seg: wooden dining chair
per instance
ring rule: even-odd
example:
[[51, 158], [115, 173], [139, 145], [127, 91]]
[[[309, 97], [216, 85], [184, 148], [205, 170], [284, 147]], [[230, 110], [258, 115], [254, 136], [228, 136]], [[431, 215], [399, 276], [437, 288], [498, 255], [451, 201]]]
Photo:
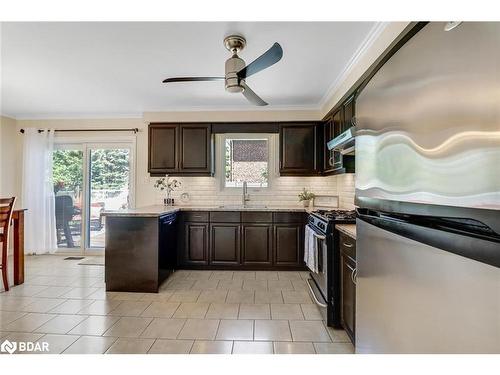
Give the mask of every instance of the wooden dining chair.
[[9, 232], [13, 208], [16, 198], [12, 197], [13, 198], [0, 198], [0, 230], [1, 258], [1, 262], [0, 267], [2, 271], [2, 277], [5, 291], [9, 291], [8, 274], [7, 266], [8, 244]]

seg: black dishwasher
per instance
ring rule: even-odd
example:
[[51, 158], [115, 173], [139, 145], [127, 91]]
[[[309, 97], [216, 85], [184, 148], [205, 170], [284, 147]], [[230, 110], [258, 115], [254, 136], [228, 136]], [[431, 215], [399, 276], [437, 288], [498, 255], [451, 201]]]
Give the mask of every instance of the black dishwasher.
[[158, 285], [168, 277], [173, 271], [176, 266], [177, 233], [177, 213], [169, 213], [159, 217], [159, 230], [158, 263]]

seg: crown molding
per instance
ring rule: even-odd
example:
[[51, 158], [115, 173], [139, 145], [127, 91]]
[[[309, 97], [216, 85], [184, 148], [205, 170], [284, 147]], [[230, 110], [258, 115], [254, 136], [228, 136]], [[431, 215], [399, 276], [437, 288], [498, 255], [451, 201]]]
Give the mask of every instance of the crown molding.
[[122, 113], [96, 113], [92, 114], [86, 113], [66, 113], [50, 114], [42, 113], [38, 114], [22, 114], [12, 117], [17, 121], [44, 120], [85, 120], [108, 119], [142, 119], [142, 113], [130, 113], [126, 114]]
[[334, 96], [341, 85], [345, 80], [354, 67], [370, 48], [387, 26], [390, 22], [377, 22], [372, 28], [363, 41], [360, 46], [353, 55], [348, 62], [342, 71], [332, 83], [318, 104], [319, 108], [323, 109], [330, 99]]
[[145, 113], [171, 113], [194, 112], [253, 112], [257, 113], [288, 112], [313, 112], [319, 120], [321, 116], [321, 108], [318, 106], [309, 106], [269, 106], [264, 108], [251, 106], [220, 106], [216, 107], [200, 106], [186, 106], [171, 108], [161, 108], [149, 110], [139, 113], [96, 113], [92, 114], [84, 113], [70, 113], [48, 114], [44, 113], [38, 114], [22, 114], [14, 116], [3, 114], [1, 115], [19, 121], [42, 120], [84, 120], [107, 119], [143, 119]]

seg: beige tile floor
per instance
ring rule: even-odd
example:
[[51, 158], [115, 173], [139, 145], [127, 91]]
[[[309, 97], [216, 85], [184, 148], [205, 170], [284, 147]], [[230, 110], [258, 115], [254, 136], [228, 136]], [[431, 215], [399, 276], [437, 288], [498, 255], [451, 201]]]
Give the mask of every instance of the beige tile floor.
[[354, 349], [344, 331], [331, 329], [324, 324], [317, 308], [309, 296], [305, 280], [309, 275], [305, 272], [189, 271], [179, 270], [163, 284], [159, 294], [105, 292], [104, 266], [78, 265], [79, 261], [65, 260], [59, 255], [27, 256], [25, 283], [6, 292], [0, 292], [0, 339], [49, 342], [50, 353], [158, 353], [282, 354], [289, 353], [300, 354], [342, 354], [353, 353]]

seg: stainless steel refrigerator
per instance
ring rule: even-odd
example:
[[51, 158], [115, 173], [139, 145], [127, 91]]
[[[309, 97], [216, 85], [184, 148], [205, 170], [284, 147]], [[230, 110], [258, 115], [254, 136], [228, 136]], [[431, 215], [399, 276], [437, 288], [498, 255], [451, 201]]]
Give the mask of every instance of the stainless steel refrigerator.
[[500, 22], [462, 23], [453, 28], [443, 22], [433, 22], [426, 25], [405, 43], [377, 72], [359, 94], [356, 111], [356, 203], [358, 207], [357, 232], [356, 348], [357, 353], [500, 353]]

